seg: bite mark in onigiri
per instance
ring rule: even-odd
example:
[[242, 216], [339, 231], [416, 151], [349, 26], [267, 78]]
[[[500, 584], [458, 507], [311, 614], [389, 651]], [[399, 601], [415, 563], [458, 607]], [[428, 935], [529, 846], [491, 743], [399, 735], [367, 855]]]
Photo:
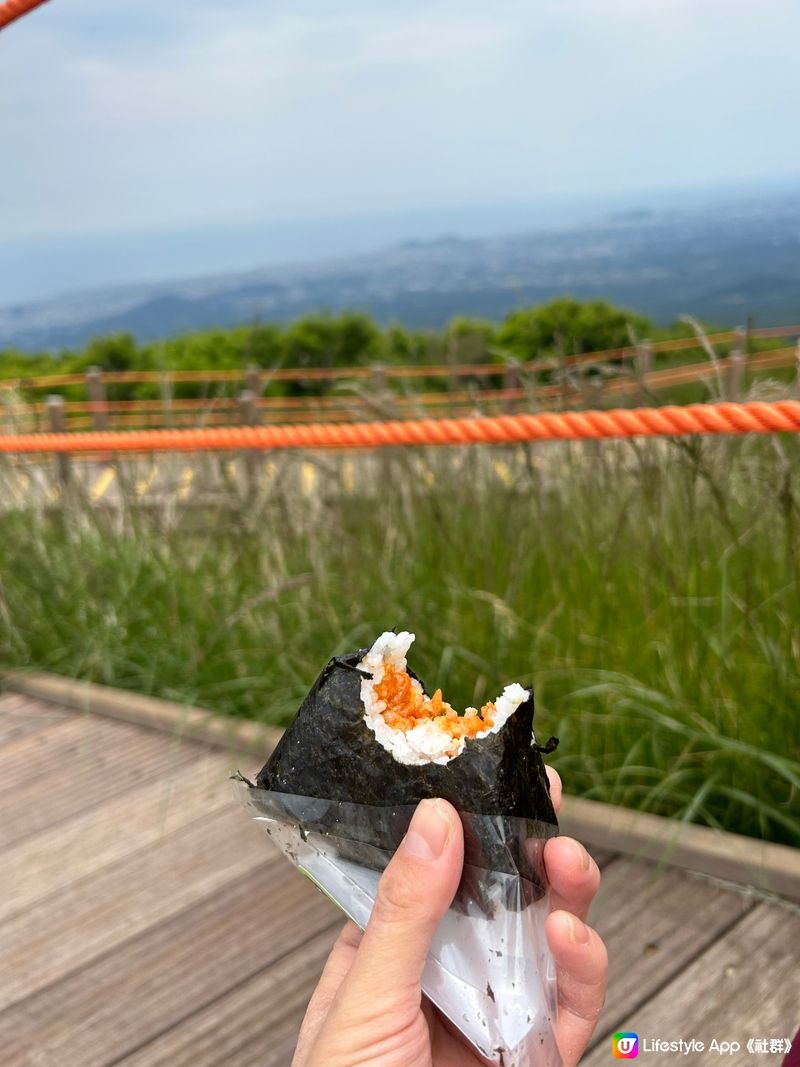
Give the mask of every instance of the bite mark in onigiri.
[[380, 636], [358, 664], [358, 669], [368, 675], [362, 680], [360, 693], [364, 708], [364, 720], [380, 744], [399, 762], [406, 765], [445, 764], [462, 754], [468, 741], [481, 739], [500, 730], [516, 709], [530, 698], [530, 693], [517, 683], [506, 686], [500, 697], [478, 708], [467, 708], [462, 716], [444, 700], [440, 688], [430, 698], [425, 694], [420, 683], [407, 673], [407, 654], [415, 638], [414, 634], [405, 631], [400, 633], [386, 632]]

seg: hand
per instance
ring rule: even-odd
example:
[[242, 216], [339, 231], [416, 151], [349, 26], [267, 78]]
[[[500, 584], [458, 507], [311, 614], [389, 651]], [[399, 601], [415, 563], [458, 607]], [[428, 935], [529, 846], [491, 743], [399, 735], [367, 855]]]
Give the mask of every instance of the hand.
[[[463, 866], [463, 836], [460, 820], [451, 805], [439, 799], [420, 803], [407, 834], [382, 877], [372, 915], [364, 935], [349, 922], [336, 942], [308, 1007], [293, 1060], [294, 1067], [474, 1067], [481, 1063], [421, 994], [420, 979], [435, 929], [453, 899]], [[547, 936], [557, 965], [559, 1008], [555, 1034], [565, 1067], [576, 1066], [594, 1029], [604, 1001], [607, 978], [607, 954], [601, 938], [583, 921], [599, 885], [599, 869], [581, 844], [567, 837], [549, 840], [543, 850], [553, 909], [547, 920]], [[556, 772], [547, 767], [554, 806], [559, 811], [562, 784]]]

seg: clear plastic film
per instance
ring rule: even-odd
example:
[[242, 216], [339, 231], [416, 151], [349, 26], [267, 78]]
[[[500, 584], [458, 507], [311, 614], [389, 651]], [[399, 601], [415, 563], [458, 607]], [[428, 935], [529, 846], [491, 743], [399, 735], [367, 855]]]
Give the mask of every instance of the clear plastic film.
[[[438, 927], [421, 982], [425, 995], [488, 1063], [504, 1067], [560, 1067], [561, 1061], [554, 1035], [556, 1011], [556, 971], [543, 928], [549, 909], [542, 854], [545, 841], [558, 832], [554, 825], [524, 819], [461, 813], [465, 834], [465, 870], [453, 904]], [[407, 828], [415, 807], [376, 807], [286, 794], [255, 788], [241, 780], [235, 783], [237, 797], [289, 860], [362, 929], [366, 926], [374, 903], [379, 879]]]

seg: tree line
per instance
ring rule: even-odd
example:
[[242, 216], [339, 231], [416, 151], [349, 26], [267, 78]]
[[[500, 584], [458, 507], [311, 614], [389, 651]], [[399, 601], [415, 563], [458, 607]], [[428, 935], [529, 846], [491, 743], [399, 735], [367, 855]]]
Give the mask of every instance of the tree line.
[[[267, 323], [188, 333], [158, 342], [138, 343], [129, 333], [96, 338], [79, 351], [27, 354], [12, 349], [0, 351], [0, 378], [19, 379], [23, 394], [25, 378], [52, 374], [80, 374], [95, 366], [107, 371], [243, 370], [251, 366], [262, 368], [343, 368], [367, 365], [441, 365], [523, 362], [626, 346], [638, 340], [689, 335], [689, 327], [681, 323], [659, 330], [644, 316], [601, 300], [578, 301], [566, 296], [539, 306], [514, 310], [500, 323], [458, 316], [439, 330], [414, 330], [395, 323], [384, 327], [362, 312], [308, 314], [289, 324]], [[315, 393], [328, 387], [322, 382], [269, 382], [266, 392], [275, 395]], [[110, 395], [121, 399], [158, 397], [158, 384], [115, 385]], [[204, 383], [175, 383], [173, 395], [189, 397], [203, 395]], [[84, 395], [81, 387], [56, 390], [69, 397]], [[215, 384], [215, 396], [225, 390]]]

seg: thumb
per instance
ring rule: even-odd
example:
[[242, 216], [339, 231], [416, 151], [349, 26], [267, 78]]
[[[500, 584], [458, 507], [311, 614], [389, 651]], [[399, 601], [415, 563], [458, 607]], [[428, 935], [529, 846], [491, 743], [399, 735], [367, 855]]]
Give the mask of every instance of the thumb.
[[418, 806], [403, 841], [380, 879], [376, 900], [355, 961], [346, 980], [342, 995], [360, 1000], [363, 995], [372, 1001], [397, 998], [398, 993], [411, 991], [418, 994], [420, 979], [436, 928], [451, 903], [460, 879], [463, 863], [463, 831], [457, 811], [443, 799], [423, 800]]

